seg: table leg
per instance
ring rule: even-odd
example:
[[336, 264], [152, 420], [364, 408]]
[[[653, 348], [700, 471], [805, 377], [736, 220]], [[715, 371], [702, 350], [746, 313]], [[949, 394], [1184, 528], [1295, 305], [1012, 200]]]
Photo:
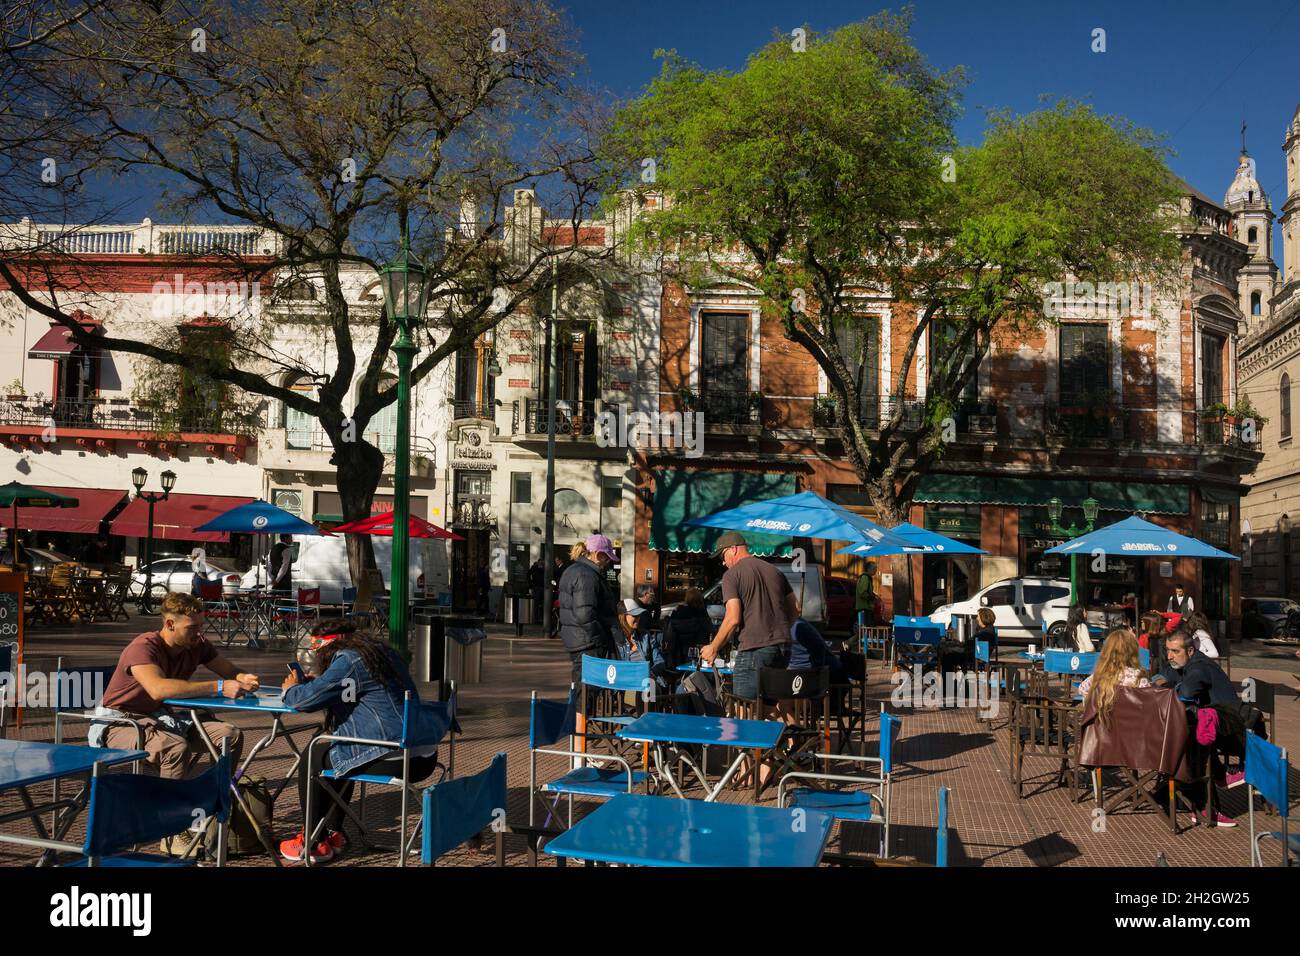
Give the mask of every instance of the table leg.
[[[250, 810], [236, 782], [236, 778], [232, 777], [230, 784], [233, 797], [240, 811], [244, 813], [268, 855], [278, 868], [283, 865], [269, 838]], [[220, 754], [202, 726], [197, 710], [192, 709], [191, 712], [196, 730], [215, 760], [220, 760]], [[246, 759], [239, 773], [249, 764]], [[254, 753], [262, 743], [254, 746]]]
[[[718, 783], [705, 798], [705, 802], [714, 802], [740, 767], [746, 757], [747, 751], [738, 749], [736, 756]], [[756, 780], [759, 772], [758, 755], [762, 751], [754, 751], [755, 759], [754, 772]]]

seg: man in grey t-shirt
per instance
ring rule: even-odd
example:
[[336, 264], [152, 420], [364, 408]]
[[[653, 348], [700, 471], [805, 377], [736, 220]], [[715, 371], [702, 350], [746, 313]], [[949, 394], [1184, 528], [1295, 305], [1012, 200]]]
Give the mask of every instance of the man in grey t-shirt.
[[701, 649], [701, 661], [711, 663], [735, 633], [738, 639], [738, 650], [733, 677], [733, 694], [750, 700], [758, 698], [758, 672], [763, 667], [785, 667], [788, 660], [792, 622], [798, 617], [796, 599], [786, 578], [776, 567], [749, 554], [747, 543], [741, 533], [730, 531], [721, 536], [714, 554], [720, 556], [728, 569], [722, 580], [722, 594], [726, 609], [724, 619], [713, 642]]

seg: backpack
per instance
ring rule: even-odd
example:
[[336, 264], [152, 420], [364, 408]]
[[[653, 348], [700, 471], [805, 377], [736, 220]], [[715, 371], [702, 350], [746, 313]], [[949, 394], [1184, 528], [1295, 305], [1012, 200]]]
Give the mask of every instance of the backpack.
[[[271, 792], [264, 778], [245, 775], [239, 784], [242, 797], [250, 812], [269, 839], [273, 833], [272, 825], [274, 805]], [[227, 853], [230, 857], [255, 855], [265, 850], [246, 814], [236, 801], [232, 801], [231, 814], [227, 831]], [[202, 847], [206, 858], [213, 861], [217, 858], [218, 843], [217, 836], [217, 820], [210, 819], [202, 836]]]
[[726, 714], [721, 702], [720, 678], [715, 670], [707, 672], [698, 671], [689, 673], [684, 677], [673, 700], [673, 709], [677, 713], [699, 716], [721, 717]]

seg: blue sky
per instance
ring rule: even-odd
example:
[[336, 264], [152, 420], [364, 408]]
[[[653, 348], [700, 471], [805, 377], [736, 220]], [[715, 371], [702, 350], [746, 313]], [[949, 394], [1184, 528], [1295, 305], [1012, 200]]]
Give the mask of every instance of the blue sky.
[[[1041, 93], [1087, 100], [1101, 112], [1120, 114], [1167, 137], [1175, 172], [1220, 203], [1235, 171], [1243, 119], [1260, 181], [1278, 213], [1285, 198], [1282, 134], [1300, 100], [1300, 0], [1266, 0], [1245, 4], [1189, 0], [1063, 2], [1059, 0], [918, 0], [914, 5], [913, 35], [917, 47], [939, 68], [965, 65], [969, 81], [957, 134], [966, 144], [980, 141], [988, 108], [1035, 109]], [[747, 56], [775, 35], [805, 24], [826, 31], [887, 8], [873, 3], [693, 0], [556, 0], [577, 30], [577, 45], [587, 60], [589, 81], [620, 98], [634, 96], [657, 71], [655, 48], [670, 48], [708, 68], [741, 69]], [[153, 190], [135, 185], [124, 190], [132, 198], [115, 218], [150, 215], [159, 221], [175, 221], [166, 211], [148, 208]], [[1106, 52], [1092, 53], [1093, 29], [1105, 29]], [[1281, 247], [1275, 235], [1275, 259]]]
[[[1042, 93], [1085, 99], [1102, 112], [1120, 114], [1165, 136], [1176, 153], [1170, 164], [1182, 177], [1220, 203], [1234, 174], [1244, 118], [1249, 149], [1257, 161], [1258, 177], [1277, 213], [1285, 197], [1282, 135], [1300, 100], [1300, 0], [1262, 0], [1252, 3], [1164, 0], [1157, 2], [1062, 2], [1058, 0], [919, 0], [914, 5], [913, 37], [918, 48], [938, 67], [967, 66], [969, 83], [957, 134], [967, 144], [981, 140], [986, 108], [1035, 109]], [[579, 46], [587, 58], [592, 80], [621, 97], [635, 94], [657, 71], [653, 50], [667, 47], [708, 68], [736, 69], [777, 30], [785, 32], [804, 24], [825, 31], [901, 5], [841, 2], [658, 0], [651, 2], [570, 0], [561, 5], [580, 32]], [[1093, 29], [1105, 29], [1106, 53], [1091, 52]]]

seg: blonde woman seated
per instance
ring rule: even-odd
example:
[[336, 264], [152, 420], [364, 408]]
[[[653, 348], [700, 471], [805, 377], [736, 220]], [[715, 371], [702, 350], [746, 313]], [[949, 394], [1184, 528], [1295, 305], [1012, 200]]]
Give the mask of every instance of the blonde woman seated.
[[1086, 700], [1095, 689], [1097, 712], [1104, 717], [1108, 716], [1114, 700], [1114, 690], [1116, 686], [1145, 688], [1150, 686], [1146, 672], [1141, 666], [1138, 640], [1129, 628], [1118, 628], [1109, 633], [1103, 645], [1094, 672], [1080, 685], [1080, 692]]

